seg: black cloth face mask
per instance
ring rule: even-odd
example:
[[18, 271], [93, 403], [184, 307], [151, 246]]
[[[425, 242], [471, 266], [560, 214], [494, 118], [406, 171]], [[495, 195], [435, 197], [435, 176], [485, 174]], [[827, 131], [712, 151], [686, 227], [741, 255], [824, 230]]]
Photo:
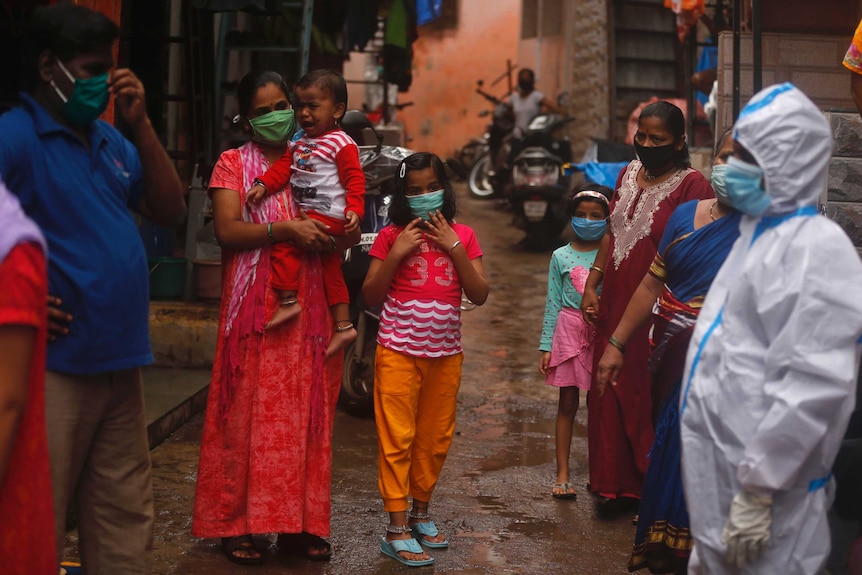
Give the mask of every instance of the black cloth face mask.
[[667, 165], [672, 160], [675, 153], [676, 143], [660, 146], [649, 147], [643, 146], [635, 142], [634, 147], [638, 157], [646, 169], [651, 171], [659, 169]]

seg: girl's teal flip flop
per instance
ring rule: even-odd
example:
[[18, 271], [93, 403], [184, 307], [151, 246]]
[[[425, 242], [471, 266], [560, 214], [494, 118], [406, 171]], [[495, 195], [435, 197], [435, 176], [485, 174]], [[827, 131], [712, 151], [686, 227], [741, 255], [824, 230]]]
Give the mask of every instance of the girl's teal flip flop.
[[430, 558], [426, 560], [409, 560], [400, 555], [399, 552], [403, 552], [421, 554], [424, 552], [421, 547], [415, 539], [411, 539], [388, 541], [382, 536], [381, 547], [381, 552], [407, 566], [416, 567], [430, 565], [434, 563], [434, 558]]

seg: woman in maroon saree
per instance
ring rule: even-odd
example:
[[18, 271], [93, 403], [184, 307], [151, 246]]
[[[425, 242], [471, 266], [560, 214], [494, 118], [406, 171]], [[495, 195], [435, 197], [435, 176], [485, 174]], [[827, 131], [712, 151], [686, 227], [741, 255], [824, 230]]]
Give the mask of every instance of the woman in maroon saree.
[[[685, 138], [685, 124], [681, 109], [661, 100], [649, 105], [641, 113], [635, 138], [635, 149], [640, 159], [633, 161], [620, 173], [611, 205], [610, 228], [611, 240], [607, 251], [600, 251], [588, 278], [582, 308], [586, 310], [592, 304], [599, 310], [597, 316], [585, 314], [586, 320], [595, 322], [597, 333], [593, 374], [595, 378], [597, 364], [622, 316], [629, 301], [653, 262], [668, 219], [676, 207], [691, 200], [712, 198], [714, 194], [707, 180], [697, 171], [691, 168]], [[648, 325], [634, 333], [625, 347], [626, 361], [614, 385], [600, 389], [595, 383], [588, 395], [589, 490], [599, 498], [600, 505], [625, 498], [640, 499], [648, 464], [647, 457], [654, 437], [650, 378], [647, 365], [649, 357]], [[602, 294], [600, 307], [595, 290], [600, 282]]]

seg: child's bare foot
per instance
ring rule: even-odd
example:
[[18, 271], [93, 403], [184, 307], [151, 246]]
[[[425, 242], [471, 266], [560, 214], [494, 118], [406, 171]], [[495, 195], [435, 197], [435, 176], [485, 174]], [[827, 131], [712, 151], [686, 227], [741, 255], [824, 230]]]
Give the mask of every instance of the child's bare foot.
[[337, 321], [335, 331], [332, 336], [326, 352], [326, 357], [327, 361], [333, 355], [345, 347], [356, 339], [357, 333], [352, 323], [348, 321]]
[[290, 298], [281, 300], [280, 304], [273, 314], [269, 321], [265, 327], [267, 330], [272, 329], [296, 317], [301, 312], [301, 307], [297, 302], [297, 297], [292, 297]]

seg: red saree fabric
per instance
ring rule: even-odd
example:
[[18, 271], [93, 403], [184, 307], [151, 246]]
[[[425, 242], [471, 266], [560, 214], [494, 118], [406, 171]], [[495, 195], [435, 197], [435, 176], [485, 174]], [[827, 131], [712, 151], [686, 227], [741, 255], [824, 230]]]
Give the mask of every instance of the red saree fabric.
[[[223, 289], [218, 338], [201, 447], [192, 532], [197, 537], [223, 537], [254, 533], [308, 533], [327, 538], [330, 533], [330, 487], [332, 426], [340, 382], [342, 362], [339, 355], [324, 364], [320, 362], [328, 341], [330, 328], [318, 258], [305, 257], [298, 298], [303, 311], [297, 320], [271, 331], [253, 331], [242, 337], [235, 349], [240, 370], [229, 382], [231, 394], [222, 395], [229, 372], [222, 369], [226, 350], [225, 321], [236, 277], [239, 252], [223, 249]], [[236, 149], [224, 153], [210, 182], [210, 188], [240, 189], [242, 197], [250, 183], [244, 182], [242, 162]], [[275, 292], [267, 286], [265, 298], [265, 317], [269, 317], [278, 304]], [[256, 271], [264, 276], [263, 266], [269, 266], [269, 247], [263, 249]]]
[[31, 362], [27, 404], [18, 428], [6, 474], [0, 483], [0, 555], [3, 558], [2, 573], [12, 575], [56, 575], [58, 568], [54, 552], [54, 518], [45, 422], [45, 397], [44, 393], [47, 331], [47, 269], [41, 248], [34, 244], [23, 244], [12, 249], [0, 267], [0, 325], [22, 325], [37, 328], [36, 344]]
[[[689, 170], [663, 184], [645, 189], [637, 187], [636, 176], [642, 165], [636, 159], [621, 173], [611, 205], [611, 245], [608, 259], [605, 263], [594, 356], [593, 376], [608, 341], [620, 320], [631, 297], [648, 271], [655, 256], [666, 224], [673, 210], [679, 205], [690, 200], [712, 198], [713, 193], [709, 183], [698, 171]], [[593, 493], [609, 498], [640, 497], [648, 464], [647, 458], [654, 436], [652, 421], [651, 378], [648, 371], [649, 347], [649, 324], [633, 335], [626, 346], [625, 361], [615, 386], [607, 385], [602, 396], [591, 390], [588, 395], [588, 429], [590, 488]]]

